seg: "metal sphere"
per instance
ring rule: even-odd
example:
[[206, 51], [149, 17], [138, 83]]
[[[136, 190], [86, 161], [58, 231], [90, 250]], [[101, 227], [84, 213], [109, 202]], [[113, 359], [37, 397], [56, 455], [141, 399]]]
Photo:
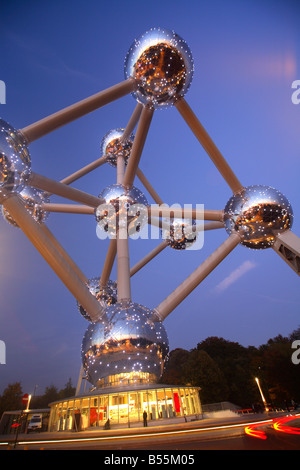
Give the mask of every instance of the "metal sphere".
[[[100, 277], [96, 277], [89, 279], [87, 285], [92, 295], [94, 295], [97, 299], [103, 308], [105, 308], [117, 302], [117, 284], [115, 281], [109, 280], [106, 286], [100, 286]], [[89, 315], [83, 307], [77, 302], [78, 309], [83, 317], [88, 321], [93, 322]]]
[[197, 238], [197, 233], [195, 232], [196, 224], [195, 220], [171, 219], [169, 224], [169, 228], [164, 228], [162, 231], [162, 238], [166, 239], [170, 247], [177, 250], [182, 250], [189, 249], [193, 245]]
[[[36, 222], [45, 222], [49, 215], [49, 212], [45, 211], [40, 208], [40, 205], [44, 203], [49, 203], [50, 200], [46, 193], [42, 191], [35, 188], [29, 186], [25, 186], [25, 187], [19, 194], [25, 204], [25, 206], [29, 213], [32, 215]], [[2, 212], [4, 219], [12, 225], [18, 227], [17, 223], [15, 221], [4, 207], [2, 207]]]
[[117, 128], [109, 131], [103, 138], [101, 142], [101, 154], [106, 156], [108, 162], [111, 166], [116, 167], [117, 163], [117, 158], [121, 155], [124, 159], [126, 165], [130, 154], [133, 143], [134, 137], [132, 133], [124, 143], [120, 140], [124, 133], [124, 129]]
[[9, 124], [0, 118], [0, 192], [4, 195], [8, 192], [20, 192], [24, 187], [30, 175], [31, 167], [31, 162], [29, 153], [22, 135], [19, 131], [15, 129]]
[[147, 209], [148, 203], [143, 193], [137, 187], [126, 188], [119, 184], [113, 184], [104, 189], [98, 197], [104, 201], [96, 210], [96, 219], [100, 227], [106, 232], [115, 237], [119, 227], [123, 224], [129, 223], [128, 229], [128, 233], [132, 235], [140, 231], [147, 222], [148, 220], [148, 214]]
[[126, 78], [132, 77], [139, 81], [138, 88], [133, 94], [138, 101], [144, 104], [149, 104], [155, 108], [161, 108], [171, 106], [179, 97], [184, 96], [190, 86], [193, 76], [194, 68], [192, 54], [186, 42], [173, 31], [157, 28], [153, 28], [135, 40], [129, 50], [125, 59], [125, 65], [124, 69]]
[[228, 233], [239, 232], [242, 236], [242, 244], [250, 248], [259, 249], [264, 249], [270, 247], [274, 243], [276, 235], [280, 232], [291, 228], [293, 220], [293, 212], [290, 204], [286, 197], [277, 190], [269, 186], [255, 185], [244, 188], [241, 192], [231, 197], [227, 203], [224, 212], [225, 228]]
[[139, 381], [156, 381], [162, 375], [164, 363], [169, 350], [167, 335], [162, 323], [151, 320], [152, 310], [132, 302], [125, 302], [112, 305], [106, 309], [103, 321], [90, 324], [84, 336], [82, 344], [82, 360], [89, 382], [98, 387], [109, 382], [120, 383], [126, 383], [126, 377], [130, 376], [135, 378]]

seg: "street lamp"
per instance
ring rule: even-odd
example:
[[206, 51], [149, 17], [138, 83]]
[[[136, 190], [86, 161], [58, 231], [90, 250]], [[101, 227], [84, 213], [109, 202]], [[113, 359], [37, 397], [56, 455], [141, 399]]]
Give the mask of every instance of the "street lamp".
[[259, 391], [261, 395], [262, 400], [266, 411], [268, 411], [267, 403], [263, 394], [260, 384], [259, 380], [256, 376], [255, 379], [255, 380], [259, 389]]

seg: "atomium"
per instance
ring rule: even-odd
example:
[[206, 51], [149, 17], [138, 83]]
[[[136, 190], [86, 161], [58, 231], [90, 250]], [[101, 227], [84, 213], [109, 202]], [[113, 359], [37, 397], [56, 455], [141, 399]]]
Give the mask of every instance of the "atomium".
[[[96, 297], [102, 307], [105, 308], [117, 302], [117, 283], [109, 279], [103, 287], [100, 281], [100, 277], [95, 277], [88, 280], [87, 284], [88, 288], [92, 295]], [[77, 302], [77, 304], [79, 311], [84, 318], [89, 321], [93, 321], [92, 320], [87, 311]]]
[[108, 162], [111, 166], [116, 167], [118, 157], [123, 157], [126, 166], [132, 148], [134, 137], [132, 133], [129, 138], [122, 142], [122, 137], [124, 133], [124, 129], [118, 128], [109, 131], [103, 138], [100, 146], [101, 154], [106, 157]]
[[[174, 32], [154, 27], [134, 41], [127, 54], [124, 67], [126, 80], [19, 130], [0, 120], [0, 201], [3, 206], [3, 215], [10, 222], [18, 225], [75, 298], [80, 312], [89, 323], [82, 342], [82, 362], [89, 381], [97, 387], [114, 384], [139, 383], [150, 383], [159, 379], [168, 355], [168, 340], [163, 321], [238, 245], [259, 249], [272, 248], [299, 276], [300, 270], [299, 238], [292, 232], [293, 213], [290, 203], [279, 191], [269, 186], [260, 185], [244, 187], [231, 168], [186, 101], [185, 95], [191, 84], [194, 71], [192, 54], [186, 42]], [[140, 169], [139, 164], [154, 111], [174, 106], [213, 162], [233, 194], [223, 210], [177, 210], [165, 204]], [[126, 126], [113, 129], [104, 136], [100, 145], [101, 157], [59, 181], [31, 172], [31, 159], [27, 148], [32, 142], [81, 117], [130, 93], [136, 99], [136, 106]], [[202, 226], [195, 226], [198, 219], [203, 221], [203, 230], [225, 229], [228, 235], [223, 243], [162, 301], [152, 309], [133, 302], [130, 278], [169, 245], [176, 251], [184, 251], [193, 245]], [[49, 212], [88, 214], [96, 218], [97, 226], [110, 240], [101, 276], [88, 279], [70, 257], [45, 224]], [[163, 242], [131, 268], [128, 238], [138, 232], [148, 223], [161, 228]], [[107, 185], [98, 197], [69, 185], [107, 162], [117, 170], [116, 183]], [[142, 191], [132, 184], [137, 175], [156, 204], [150, 206]], [[52, 194], [76, 203], [51, 203]], [[116, 257], [117, 282], [109, 280]]]
[[224, 212], [225, 225], [226, 231], [230, 234], [234, 232], [240, 233], [242, 238], [241, 243], [249, 248], [258, 249], [264, 249], [272, 246], [278, 233], [282, 232], [291, 228], [293, 221], [293, 212], [289, 201], [277, 190], [269, 186], [255, 185], [242, 189], [242, 191], [232, 196], [226, 205]]
[[[30, 186], [25, 186], [19, 194], [19, 195], [24, 202], [24, 204], [29, 213], [31, 213], [33, 217], [37, 222], [41, 223], [46, 221], [50, 213], [41, 209], [41, 204], [48, 203], [50, 202], [50, 199], [46, 193]], [[2, 213], [5, 220], [13, 226], [18, 227], [18, 226], [14, 219], [10, 215], [6, 209], [2, 207]]]
[[189, 249], [195, 242], [197, 238], [196, 227], [196, 222], [193, 220], [188, 220], [176, 219], [172, 218], [167, 224], [170, 227], [162, 230], [162, 238], [167, 240], [169, 246], [176, 250], [182, 250]]
[[0, 191], [3, 195], [7, 192], [20, 192], [24, 187], [30, 175], [31, 169], [31, 162], [30, 155], [23, 137], [21, 133], [6, 122], [0, 118]]
[[141, 190], [133, 186], [129, 188], [124, 187], [122, 184], [113, 184], [104, 189], [100, 194], [99, 197], [103, 202], [96, 210], [96, 221], [101, 228], [112, 236], [115, 236], [121, 224], [129, 225], [129, 234], [131, 235], [140, 231], [147, 222], [148, 218], [147, 212], [145, 209], [148, 205], [147, 200]]
[[156, 382], [162, 374], [165, 360], [169, 350], [167, 334], [163, 325], [159, 322], [154, 322], [151, 318], [153, 313], [148, 308], [132, 302], [124, 302], [112, 305], [106, 309], [102, 320], [96, 323], [91, 323], [88, 327], [82, 342], [82, 361], [90, 382], [96, 386], [100, 386], [99, 382], [108, 378], [118, 375], [118, 379], [126, 383], [126, 377], [133, 374], [141, 384], [142, 379], [140, 373], [146, 373], [146, 382]]
[[183, 96], [189, 89], [193, 76], [194, 66], [191, 52], [186, 42], [174, 32], [165, 29], [153, 28], [135, 40], [129, 50], [125, 60], [125, 78], [131, 77], [138, 80], [138, 87], [134, 95], [141, 103], [150, 104], [155, 108], [167, 107], [173, 105], [179, 96]]

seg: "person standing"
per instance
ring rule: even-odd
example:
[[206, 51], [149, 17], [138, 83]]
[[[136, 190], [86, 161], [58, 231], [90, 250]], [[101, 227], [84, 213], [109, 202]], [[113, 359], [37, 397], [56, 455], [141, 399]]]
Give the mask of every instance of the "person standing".
[[146, 410], [144, 410], [143, 415], [144, 427], [147, 427], [147, 414]]

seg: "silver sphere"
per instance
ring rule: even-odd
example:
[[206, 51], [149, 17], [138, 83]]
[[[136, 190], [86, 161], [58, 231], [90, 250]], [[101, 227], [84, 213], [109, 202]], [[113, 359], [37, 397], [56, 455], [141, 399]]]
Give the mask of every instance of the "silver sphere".
[[4, 195], [8, 192], [20, 192], [24, 187], [30, 175], [31, 169], [31, 159], [25, 142], [20, 132], [14, 128], [4, 120], [0, 119], [0, 192]]
[[182, 250], [189, 249], [195, 242], [197, 238], [197, 233], [195, 232], [196, 224], [195, 220], [188, 220], [178, 219], [174, 218], [176, 219], [171, 219], [166, 223], [170, 222], [169, 227], [162, 230], [162, 238], [167, 240], [169, 246], [176, 250]]
[[[29, 186], [25, 186], [25, 187], [19, 194], [23, 201], [28, 212], [32, 215], [36, 222], [40, 223], [45, 222], [49, 215], [49, 212], [45, 211], [40, 208], [40, 205], [44, 203], [49, 203], [50, 199], [44, 192], [35, 188]], [[2, 214], [5, 220], [13, 226], [18, 227], [17, 223], [15, 221], [4, 207], [2, 207]]]
[[[89, 279], [87, 285], [92, 295], [96, 297], [102, 307], [105, 308], [117, 302], [117, 284], [115, 281], [109, 280], [106, 286], [100, 286], [100, 277], [96, 277]], [[79, 311], [84, 318], [92, 323], [92, 320], [89, 315], [83, 307], [77, 301], [77, 304]]]
[[165, 329], [161, 322], [153, 322], [151, 310], [138, 304], [130, 302], [125, 302], [112, 305], [106, 309], [103, 321], [90, 324], [84, 336], [82, 344], [82, 362], [89, 381], [97, 387], [107, 385], [112, 381], [115, 385], [128, 383], [129, 377], [131, 381], [136, 380], [140, 383], [155, 382], [162, 375], [164, 363], [169, 351], [168, 340]]
[[134, 137], [132, 133], [124, 143], [120, 140], [124, 133], [124, 129], [117, 128], [110, 131], [103, 137], [100, 147], [102, 155], [107, 157], [107, 161], [111, 166], [116, 167], [117, 163], [117, 159], [120, 155], [124, 158], [126, 166], [132, 148]]
[[186, 42], [173, 31], [159, 28], [153, 28], [145, 33], [134, 41], [126, 56], [124, 70], [126, 79], [132, 77], [139, 81], [138, 89], [133, 94], [138, 101], [144, 104], [149, 104], [155, 108], [161, 108], [173, 105], [178, 98], [184, 96], [190, 86], [193, 76], [194, 68], [192, 54]]
[[100, 227], [106, 232], [115, 238], [118, 228], [122, 225], [128, 223], [128, 233], [132, 235], [139, 232], [148, 221], [148, 214], [147, 209], [148, 203], [143, 193], [137, 187], [126, 188], [119, 184], [113, 184], [104, 189], [98, 197], [104, 201], [96, 210], [96, 219]]
[[250, 248], [259, 249], [264, 249], [270, 247], [274, 243], [276, 235], [280, 232], [290, 229], [293, 222], [293, 212], [290, 204], [286, 197], [277, 190], [269, 186], [255, 185], [244, 188], [240, 193], [233, 195], [226, 205], [224, 212], [225, 228], [228, 233], [239, 232], [242, 236], [242, 244]]

